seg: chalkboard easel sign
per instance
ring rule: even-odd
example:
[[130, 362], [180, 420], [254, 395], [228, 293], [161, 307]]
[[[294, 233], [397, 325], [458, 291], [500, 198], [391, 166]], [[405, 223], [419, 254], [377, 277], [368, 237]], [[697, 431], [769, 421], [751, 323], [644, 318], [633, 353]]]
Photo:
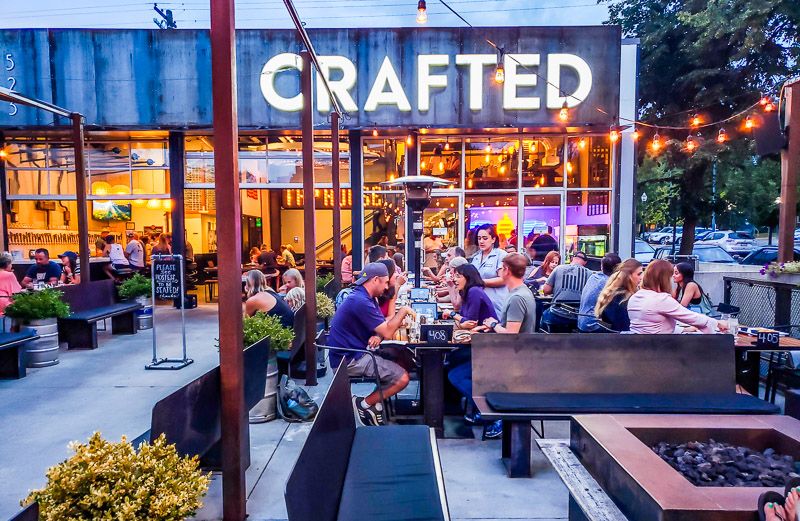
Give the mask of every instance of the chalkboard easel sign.
[[181, 265], [182, 259], [159, 259], [152, 262], [153, 274], [153, 285], [156, 298], [165, 300], [181, 298], [182, 274]]
[[755, 346], [759, 348], [774, 349], [778, 349], [780, 342], [780, 334], [776, 331], [759, 331], [757, 334]]
[[454, 328], [454, 324], [426, 324], [421, 326], [421, 330], [420, 333], [421, 339], [430, 345], [447, 345], [452, 339], [453, 332]]

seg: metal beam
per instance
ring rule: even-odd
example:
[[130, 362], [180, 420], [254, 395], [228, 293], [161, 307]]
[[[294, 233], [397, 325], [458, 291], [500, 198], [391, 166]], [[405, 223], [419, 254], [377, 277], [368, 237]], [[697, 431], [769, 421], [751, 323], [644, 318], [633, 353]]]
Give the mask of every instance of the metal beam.
[[46, 111], [65, 118], [71, 118], [73, 113], [65, 109], [37, 99], [26, 96], [17, 92], [12, 91], [4, 87], [0, 87], [0, 101], [3, 101], [27, 106]]
[[364, 209], [363, 186], [363, 166], [361, 136], [361, 130], [353, 129], [348, 131], [350, 178], [350, 183], [352, 194], [351, 216], [352, 226], [351, 230], [352, 252], [352, 271], [359, 271], [363, 268], [364, 250]]
[[798, 171], [800, 167], [800, 80], [795, 78], [792, 83], [787, 82], [785, 86], [786, 100], [785, 118], [788, 128], [788, 147], [781, 152], [781, 199], [779, 221], [778, 256], [778, 262], [789, 262], [793, 260], [794, 233], [797, 214], [796, 209], [797, 205]]
[[339, 159], [340, 155], [339, 130], [339, 116], [334, 111], [331, 115], [332, 164], [333, 204], [333, 249], [334, 279], [340, 287], [342, 283], [341, 270], [342, 255], [341, 248], [342, 243], [341, 228], [341, 195], [339, 173]]
[[87, 189], [86, 168], [84, 140], [84, 117], [78, 113], [71, 113], [70, 117], [72, 122], [72, 137], [74, 149], [75, 165], [77, 210], [78, 224], [78, 249], [81, 271], [80, 285], [86, 288], [91, 280], [91, 273], [89, 243]]
[[248, 443], [247, 414], [244, 402], [242, 327], [241, 260], [241, 228], [238, 169], [238, 131], [234, 0], [210, 0], [211, 28], [212, 80], [215, 180], [218, 232], [219, 341], [220, 347], [223, 492], [223, 521], [244, 521], [246, 514], [245, 458], [243, 452]]
[[169, 163], [170, 197], [172, 201], [171, 216], [173, 244], [172, 249], [173, 254], [185, 255], [185, 212], [184, 195], [185, 173], [185, 133], [180, 131], [170, 131], [169, 136]]
[[301, 90], [303, 97], [303, 106], [301, 112], [302, 146], [302, 158], [304, 201], [303, 207], [304, 221], [305, 266], [306, 324], [305, 359], [306, 365], [306, 386], [317, 385], [316, 366], [316, 350], [315, 346], [316, 328], [316, 257], [314, 171], [314, 156], [313, 99], [311, 61], [311, 52], [302, 50], [303, 69], [301, 73]]

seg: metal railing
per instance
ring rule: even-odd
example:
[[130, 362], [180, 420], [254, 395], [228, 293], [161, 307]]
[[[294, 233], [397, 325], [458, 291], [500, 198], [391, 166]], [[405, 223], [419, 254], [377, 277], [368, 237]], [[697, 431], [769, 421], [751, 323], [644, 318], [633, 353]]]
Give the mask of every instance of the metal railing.
[[800, 338], [800, 288], [795, 284], [764, 280], [760, 280], [732, 277], [723, 277], [724, 287], [724, 302], [740, 308], [739, 322], [748, 326], [757, 327], [775, 327], [787, 332], [793, 337]]

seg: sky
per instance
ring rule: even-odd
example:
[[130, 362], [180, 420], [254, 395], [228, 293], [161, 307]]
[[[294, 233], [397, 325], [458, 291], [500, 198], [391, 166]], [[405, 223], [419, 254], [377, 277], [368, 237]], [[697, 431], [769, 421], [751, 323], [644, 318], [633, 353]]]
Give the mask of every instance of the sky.
[[[80, 0], [35, 0], [27, 2], [16, 0], [0, 0], [0, 29], [41, 28], [155, 28], [154, 17], [160, 18], [154, 10], [152, 2], [117, 0], [96, 1]], [[474, 26], [530, 26], [599, 25], [609, 17], [606, 5], [597, 5], [595, 0], [446, 0], [448, 4]], [[299, 15], [308, 28], [363, 27], [417, 27], [416, 16], [417, 0], [293, 0]], [[291, 28], [292, 24], [282, 0], [237, 0], [236, 5], [236, 28]], [[158, 7], [164, 10], [171, 9], [179, 29], [209, 28], [209, 0], [185, 0], [181, 2], [158, 2]], [[428, 26], [460, 27], [466, 25], [436, 0], [427, 0]]]

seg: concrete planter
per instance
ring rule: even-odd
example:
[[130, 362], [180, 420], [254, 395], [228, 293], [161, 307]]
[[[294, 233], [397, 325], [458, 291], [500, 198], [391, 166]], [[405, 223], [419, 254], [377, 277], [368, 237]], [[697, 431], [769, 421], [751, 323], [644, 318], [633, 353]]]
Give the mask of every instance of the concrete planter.
[[[277, 417], [277, 402], [278, 374], [277, 359], [274, 352], [271, 349], [267, 369], [267, 377], [264, 398], [249, 412], [249, 423], [253, 424], [271, 421]], [[254, 345], [267, 341], [266, 337]]]
[[41, 338], [26, 343], [27, 361], [27, 367], [34, 368], [45, 367], [55, 365], [59, 363], [59, 346], [57, 318], [48, 318], [50, 319], [34, 320], [27, 324], [20, 325], [21, 331], [32, 330]]

